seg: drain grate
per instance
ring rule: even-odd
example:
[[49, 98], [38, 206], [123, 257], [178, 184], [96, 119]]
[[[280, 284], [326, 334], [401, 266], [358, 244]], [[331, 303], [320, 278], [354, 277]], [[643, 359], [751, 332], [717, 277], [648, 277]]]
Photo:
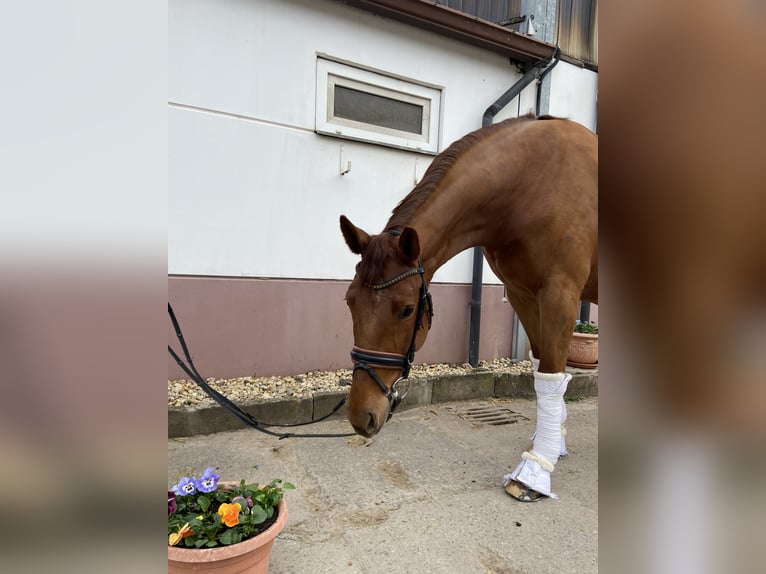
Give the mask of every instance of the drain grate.
[[519, 413], [513, 411], [506, 407], [490, 403], [484, 403], [482, 404], [474, 404], [470, 406], [460, 407], [444, 407], [450, 412], [465, 420], [480, 423], [492, 425], [503, 425], [516, 423], [520, 420], [525, 421], [530, 421], [527, 417]]

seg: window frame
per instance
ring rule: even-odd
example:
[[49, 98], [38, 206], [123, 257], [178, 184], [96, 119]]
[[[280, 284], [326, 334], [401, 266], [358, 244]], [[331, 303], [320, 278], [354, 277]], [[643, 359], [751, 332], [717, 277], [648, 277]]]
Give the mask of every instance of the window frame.
[[[442, 87], [428, 84], [377, 70], [331, 59], [323, 55], [317, 55], [315, 132], [319, 134], [371, 143], [434, 155], [438, 153], [439, 145]], [[335, 85], [423, 107], [420, 134], [335, 116], [334, 110]]]

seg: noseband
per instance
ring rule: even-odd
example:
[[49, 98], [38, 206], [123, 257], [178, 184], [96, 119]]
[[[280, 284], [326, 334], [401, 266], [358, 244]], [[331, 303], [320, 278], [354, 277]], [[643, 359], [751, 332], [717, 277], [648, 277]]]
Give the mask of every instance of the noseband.
[[[423, 326], [423, 320], [427, 306], [429, 319], [429, 330], [433, 316], [433, 309], [432, 300], [425, 281], [425, 271], [421, 258], [419, 258], [417, 267], [410, 268], [385, 281], [370, 285], [371, 289], [378, 290], [389, 287], [406, 278], [417, 274], [421, 275], [421, 284], [415, 326], [408, 352], [404, 354], [383, 352], [365, 349], [356, 346], [352, 347], [351, 356], [354, 366], [354, 372], [358, 369], [364, 369], [376, 383], [389, 401], [389, 412], [387, 420], [391, 418], [396, 409], [407, 394], [410, 388], [408, 379], [411, 367], [414, 361], [417, 333]], [[388, 388], [375, 371], [375, 367], [397, 369], [402, 369], [402, 376], [395, 381], [391, 388]], [[388, 233], [395, 236], [401, 236], [400, 230], [389, 229]], [[407, 383], [403, 390], [399, 389], [401, 383]]]

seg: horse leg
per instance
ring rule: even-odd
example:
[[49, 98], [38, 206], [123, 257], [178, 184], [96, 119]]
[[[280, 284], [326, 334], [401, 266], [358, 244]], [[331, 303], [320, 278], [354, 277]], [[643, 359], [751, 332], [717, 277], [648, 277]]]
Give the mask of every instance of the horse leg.
[[[529, 358], [532, 364], [533, 374], [539, 372], [540, 358], [540, 343], [541, 331], [538, 299], [531, 296], [525, 296], [520, 293], [516, 293], [507, 287], [508, 298], [514, 310], [517, 314], [526, 332], [530, 342], [530, 347]], [[562, 397], [561, 438], [559, 457], [568, 455], [565, 436], [566, 432], [564, 426], [567, 416], [566, 405]]]
[[566, 454], [566, 447], [563, 441], [562, 423], [566, 417], [566, 410], [563, 398], [571, 375], [564, 372], [567, 351], [573, 325], [576, 319], [579, 293], [569, 282], [552, 281], [538, 293], [539, 306], [540, 358], [539, 369], [534, 372], [535, 388], [537, 399], [537, 423], [531, 451], [522, 453], [522, 461], [513, 472], [503, 477], [507, 493], [522, 501], [540, 500], [542, 494], [556, 499], [550, 488], [550, 476], [560, 455]]
[[539, 363], [540, 335], [539, 309], [537, 299], [532, 296], [514, 292], [511, 288], [506, 286], [507, 297], [514, 311], [518, 316], [521, 323], [528, 337], [531, 349], [530, 352], [530, 358], [533, 363], [533, 370], [538, 370]]
[[[561, 405], [562, 412], [561, 415], [561, 436], [559, 457], [567, 456], [569, 454], [566, 445], [566, 429], [564, 425], [567, 419], [568, 414], [566, 404], [562, 396]], [[540, 359], [536, 356], [532, 350], [529, 351], [529, 358], [533, 367], [533, 373], [538, 376], [539, 370]]]

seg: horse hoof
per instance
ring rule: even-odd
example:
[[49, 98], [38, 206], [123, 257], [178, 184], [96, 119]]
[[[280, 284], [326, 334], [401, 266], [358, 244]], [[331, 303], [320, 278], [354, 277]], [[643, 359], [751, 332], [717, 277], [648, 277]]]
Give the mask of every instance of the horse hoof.
[[532, 489], [517, 481], [512, 480], [505, 488], [505, 492], [515, 499], [521, 502], [536, 502], [544, 498], [544, 495]]

